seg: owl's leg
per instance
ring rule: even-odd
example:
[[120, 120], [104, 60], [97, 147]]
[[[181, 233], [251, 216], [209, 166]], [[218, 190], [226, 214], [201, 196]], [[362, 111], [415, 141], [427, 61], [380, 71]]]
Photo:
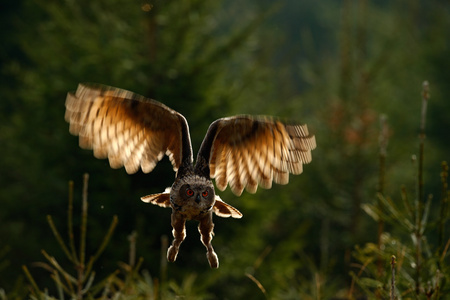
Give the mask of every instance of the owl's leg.
[[219, 262], [218, 257], [213, 248], [211, 242], [213, 236], [213, 232], [214, 224], [212, 220], [212, 212], [207, 215], [198, 221], [200, 222], [198, 228], [201, 235], [201, 240], [204, 245], [207, 249], [207, 257], [211, 268], [218, 268], [219, 266]]
[[173, 212], [171, 216], [171, 224], [173, 228], [172, 234], [173, 234], [174, 239], [171, 246], [169, 248], [167, 253], [167, 257], [168, 261], [173, 262], [176, 260], [179, 249], [180, 246], [184, 239], [186, 235], [185, 225], [186, 219], [181, 215], [177, 213]]

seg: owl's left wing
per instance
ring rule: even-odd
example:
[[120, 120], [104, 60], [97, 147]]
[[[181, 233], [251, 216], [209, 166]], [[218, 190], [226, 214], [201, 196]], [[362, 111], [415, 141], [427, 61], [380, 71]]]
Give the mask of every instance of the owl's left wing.
[[166, 153], [169, 157], [176, 172], [184, 158], [192, 161], [192, 151], [187, 122], [183, 116], [159, 102], [144, 97], [122, 89], [96, 84], [80, 84], [75, 93], [69, 93], [65, 102], [66, 109], [65, 120], [70, 123], [70, 133], [79, 136], [80, 147], [87, 149], [93, 149], [95, 158], [108, 158], [112, 168], [125, 167], [128, 174], [136, 173], [140, 167], [145, 174], [151, 172], [157, 163]]
[[[276, 119], [269, 117], [255, 117], [242, 115], [217, 120], [211, 124], [200, 148], [196, 167], [203, 170], [205, 175], [208, 170], [211, 178], [215, 178], [216, 185], [220, 190], [224, 190], [228, 184], [234, 194], [240, 196], [244, 188], [251, 193], [255, 193], [259, 184], [264, 188], [271, 188], [273, 182], [280, 184], [287, 184], [289, 179], [289, 173], [300, 174], [303, 170], [303, 164], [311, 162], [311, 152], [316, 146], [315, 137], [309, 133], [306, 125], [286, 124]], [[202, 165], [201, 161], [209, 163]]]

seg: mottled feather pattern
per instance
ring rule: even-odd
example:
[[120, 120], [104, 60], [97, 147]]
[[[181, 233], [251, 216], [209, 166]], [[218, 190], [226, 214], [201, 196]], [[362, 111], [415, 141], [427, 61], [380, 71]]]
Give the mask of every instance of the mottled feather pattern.
[[151, 172], [158, 162], [167, 153], [176, 171], [181, 163], [181, 146], [179, 142], [181, 138], [178, 113], [160, 103], [125, 90], [99, 85], [88, 85], [80, 84], [75, 94], [69, 93], [66, 102], [66, 113], [65, 118], [70, 124], [70, 133], [80, 136], [80, 147], [87, 149], [93, 149], [96, 158], [108, 158], [112, 168], [119, 168], [124, 166], [128, 174], [136, 173], [140, 167], [145, 174]]
[[210, 166], [211, 177], [215, 178], [217, 187], [223, 191], [229, 183], [231, 189], [236, 195], [240, 195], [245, 187], [251, 194], [257, 191], [257, 184], [264, 188], [271, 188], [273, 182], [280, 184], [287, 184], [289, 179], [289, 173], [300, 174], [303, 170], [303, 164], [311, 162], [311, 151], [316, 147], [315, 138], [309, 134], [306, 125], [286, 125], [281, 122], [269, 117], [256, 118], [249, 116], [239, 116], [237, 117], [221, 119], [211, 151]]
[[141, 197], [142, 202], [150, 203], [163, 207], [170, 207], [170, 195], [171, 187], [167, 187], [163, 193], [154, 194]]
[[[219, 216], [225, 218], [231, 217], [234, 218], [242, 218], [242, 213], [232, 206], [226, 203], [217, 195], [215, 195], [215, 203], [213, 209], [214, 213]], [[141, 197], [142, 202], [151, 203], [163, 207], [170, 207], [170, 195], [171, 187], [167, 187], [163, 193], [154, 194]]]
[[215, 204], [213, 208], [214, 213], [219, 216], [225, 218], [231, 217], [234, 218], [242, 218], [242, 213], [235, 208], [221, 200], [221, 198], [220, 197], [216, 195], [215, 198]]
[[306, 125], [287, 124], [271, 117], [256, 117], [244, 115], [218, 119], [211, 124], [200, 147], [195, 165], [193, 161], [193, 156], [188, 124], [182, 115], [159, 102], [121, 89], [95, 84], [80, 84], [75, 93], [69, 93], [66, 100], [66, 121], [70, 123], [69, 132], [79, 136], [79, 143], [82, 148], [94, 150], [94, 157], [108, 159], [112, 168], [119, 168], [124, 166], [127, 173], [132, 174], [140, 169], [145, 173], [151, 172], [164, 155], [168, 156], [176, 173], [176, 178], [171, 187], [160, 193], [141, 197], [141, 201], [172, 209], [171, 222], [174, 238], [167, 252], [167, 259], [172, 262], [176, 260], [180, 246], [186, 235], [185, 224], [186, 220], [198, 220], [202, 244], [206, 247], [208, 260], [211, 268], [218, 268], [219, 261], [211, 243], [214, 225], [212, 218], [213, 213], [221, 217], [241, 218], [242, 214], [237, 209], [226, 203], [216, 194], [211, 178], [214, 178], [218, 189], [223, 190], [229, 185], [232, 192], [240, 196], [245, 188], [249, 193], [256, 193], [258, 186], [268, 189], [272, 187], [272, 183], [287, 184], [289, 180], [289, 174], [300, 174], [303, 170], [303, 165], [312, 161], [311, 152], [316, 146], [315, 136], [309, 134]]

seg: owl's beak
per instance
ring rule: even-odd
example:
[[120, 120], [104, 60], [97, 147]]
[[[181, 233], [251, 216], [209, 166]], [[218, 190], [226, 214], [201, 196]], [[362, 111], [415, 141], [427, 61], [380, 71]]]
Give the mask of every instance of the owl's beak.
[[200, 194], [197, 194], [197, 196], [195, 200], [195, 201], [197, 204], [200, 203], [201, 199], [200, 198]]

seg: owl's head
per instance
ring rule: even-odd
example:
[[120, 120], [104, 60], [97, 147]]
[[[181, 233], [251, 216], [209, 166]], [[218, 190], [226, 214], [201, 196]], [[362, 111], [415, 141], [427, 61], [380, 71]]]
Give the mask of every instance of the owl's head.
[[170, 192], [170, 200], [174, 210], [178, 211], [191, 219], [195, 219], [207, 214], [211, 211], [215, 203], [215, 194], [214, 187], [211, 181], [203, 177], [196, 175], [191, 175], [175, 181]]

